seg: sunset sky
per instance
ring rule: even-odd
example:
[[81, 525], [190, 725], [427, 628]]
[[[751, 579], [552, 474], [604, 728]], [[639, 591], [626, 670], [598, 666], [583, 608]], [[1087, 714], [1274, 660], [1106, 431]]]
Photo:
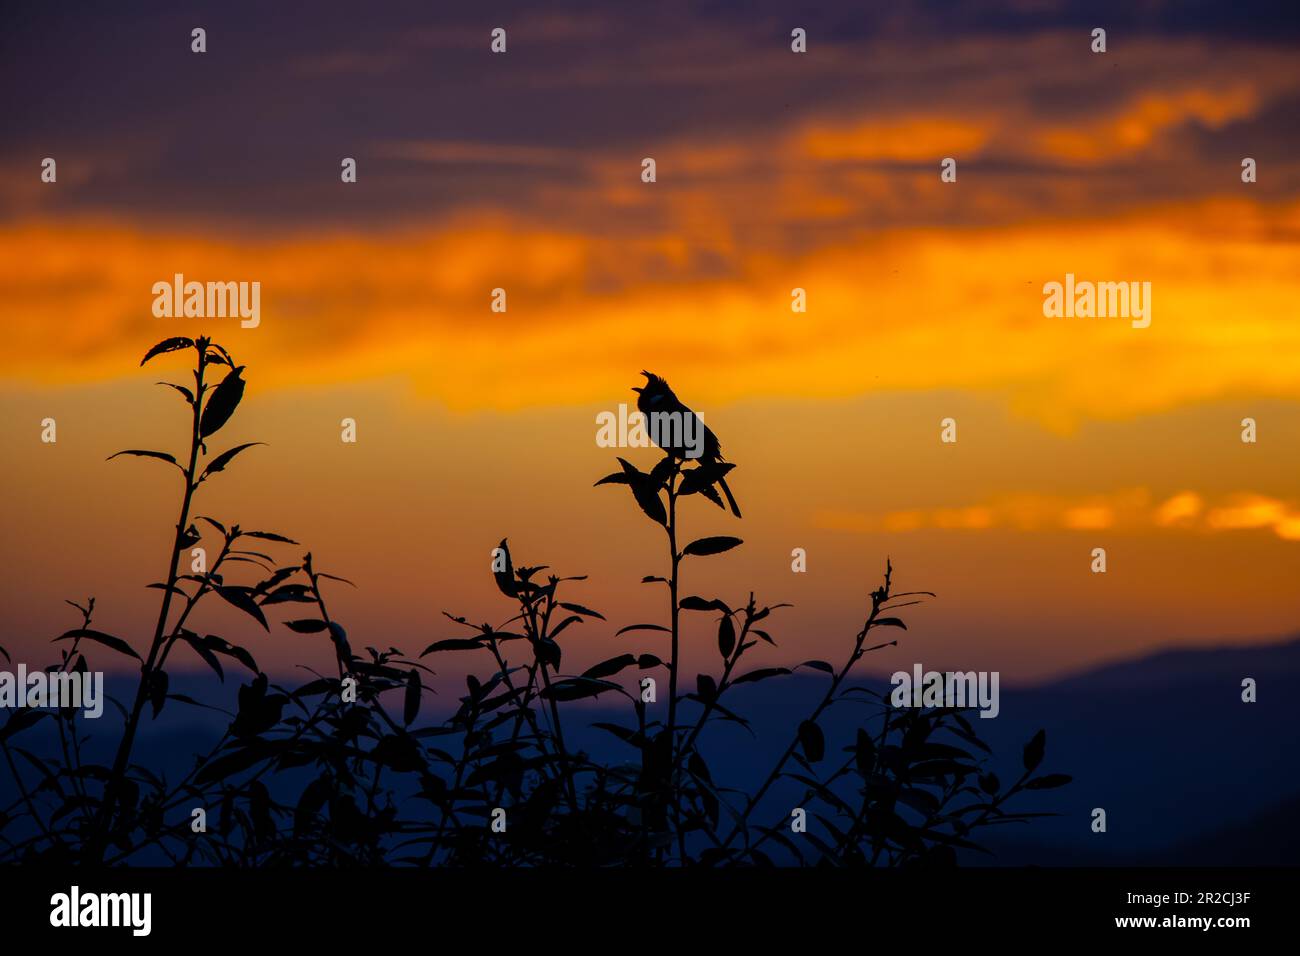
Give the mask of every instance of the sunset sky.
[[[633, 401], [643, 367], [662, 375], [720, 436], [743, 521], [694, 499], [684, 513], [689, 535], [737, 534], [743, 548], [687, 563], [686, 593], [794, 604], [774, 617], [772, 663], [844, 656], [888, 555], [899, 586], [938, 594], [908, 615], [906, 642], [873, 662], [879, 671], [925, 666], [998, 669], [1006, 681], [1032, 681], [1156, 647], [1282, 638], [1300, 625], [1300, 15], [1291, 3], [863, 3], [815, 12], [780, 3], [499, 5], [226, 3], [210, 11], [160, 3], [74, 12], [43, 4], [21, 12], [23, 44], [0, 37], [5, 116], [0, 148], [0, 499], [0, 644], [34, 667], [52, 656], [48, 640], [78, 622], [63, 600], [97, 596], [100, 628], [146, 645], [180, 493], [176, 474], [154, 461], [104, 458], [123, 447], [178, 451], [187, 436], [184, 404], [153, 382], [187, 375], [177, 355], [137, 367], [146, 349], [165, 336], [211, 334], [248, 367], [245, 401], [215, 445], [265, 440], [202, 490], [197, 512], [298, 538], [324, 568], [357, 582], [330, 602], [357, 646], [420, 648], [453, 633], [441, 610], [497, 621], [510, 615], [489, 574], [491, 547], [508, 535], [517, 561], [591, 576], [569, 595], [610, 618], [567, 631], [567, 669], [655, 643], [612, 636], [623, 624], [664, 620], [663, 594], [637, 582], [666, 568], [663, 537], [622, 488], [591, 487], [623, 455], [649, 469], [654, 452], [597, 447], [595, 415]], [[151, 286], [173, 277], [262, 283], [262, 323], [154, 317]], [[1151, 282], [1153, 321], [1043, 317], [1043, 286], [1070, 273], [1082, 280]], [[202, 626], [248, 642], [268, 670], [332, 659], [319, 640], [274, 626], [269, 638], [230, 609], [210, 608]], [[488, 51], [495, 26], [508, 30], [507, 54]], [[1094, 547], [1107, 548], [1108, 573], [1089, 572]], [[696, 653], [717, 654], [700, 615]], [[358, 182], [339, 182], [342, 158], [357, 159]], [[807, 29], [808, 53], [790, 52], [792, 28]], [[807, 549], [808, 573], [791, 573], [791, 549]], [[357, 444], [339, 441], [342, 418], [357, 420]], [[1107, 29], [1107, 53], [1090, 52], [1092, 28]], [[58, 443], [40, 442], [43, 418], [57, 419]], [[207, 29], [207, 53], [190, 52], [193, 27]], [[942, 419], [957, 420], [958, 442], [940, 443]], [[942, 158], [957, 159], [957, 182], [940, 182]], [[1258, 421], [1258, 443], [1240, 441], [1244, 417]], [[1242, 158], [1257, 160], [1258, 182], [1242, 183]], [[507, 290], [508, 313], [489, 310], [495, 287]], [[40, 181], [43, 158], [57, 160], [57, 183]], [[790, 310], [794, 287], [807, 289], [807, 313]], [[656, 159], [657, 182], [641, 182], [642, 158]]]

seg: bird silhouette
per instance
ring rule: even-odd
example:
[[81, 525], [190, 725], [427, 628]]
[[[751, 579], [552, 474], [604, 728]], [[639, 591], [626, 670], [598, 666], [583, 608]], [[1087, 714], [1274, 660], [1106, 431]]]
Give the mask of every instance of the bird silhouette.
[[[681, 402], [663, 378], [644, 370], [640, 373], [648, 379], [646, 385], [631, 389], [638, 394], [637, 408], [646, 417], [651, 439], [668, 454], [678, 459], [691, 459], [697, 461], [697, 468], [687, 480], [694, 479], [689, 487], [703, 493], [721, 507], [722, 503], [713, 489], [714, 483], [722, 490], [733, 513], [738, 519], [742, 514], [724, 476], [734, 465], [724, 462], [718, 438], [704, 423], [702, 418]], [[701, 428], [704, 440], [698, 444], [687, 441], [687, 436], [697, 436]], [[655, 415], [678, 415], [677, 419], [658, 419], [660, 426], [654, 427]], [[681, 428], [672, 428], [666, 424], [671, 421], [681, 421]]]

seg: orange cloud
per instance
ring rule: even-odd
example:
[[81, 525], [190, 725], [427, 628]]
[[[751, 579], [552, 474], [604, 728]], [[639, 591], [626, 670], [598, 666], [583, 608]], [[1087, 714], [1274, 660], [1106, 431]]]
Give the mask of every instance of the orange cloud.
[[1168, 93], [1155, 92], [1143, 93], [1119, 112], [1081, 124], [1049, 126], [1035, 135], [1039, 150], [1045, 155], [1074, 162], [1093, 162], [1144, 149], [1150, 146], [1164, 133], [1190, 121], [1197, 121], [1212, 129], [1220, 128], [1231, 121], [1249, 117], [1257, 111], [1260, 99], [1254, 88], [1247, 84], [1239, 83], [1225, 90], [1194, 88]]
[[840, 161], [874, 161], [879, 160], [936, 162], [944, 156], [968, 156], [978, 154], [991, 135], [991, 123], [948, 117], [909, 116], [888, 120], [866, 120], [846, 128], [836, 125], [813, 125], [797, 137], [798, 148], [813, 159]]
[[[244, 241], [128, 228], [109, 222], [0, 227], [0, 293], [8, 318], [0, 371], [10, 378], [63, 382], [127, 375], [149, 344], [168, 335], [213, 332], [271, 386], [393, 377], [406, 378], [417, 391], [456, 408], [512, 408], [593, 401], [620, 391], [629, 372], [653, 364], [678, 379], [690, 377], [701, 402], [756, 396], [829, 397], [879, 390], [959, 389], [999, 394], [1021, 413], [1063, 430], [1086, 418], [1127, 416], [1235, 394], [1300, 398], [1300, 326], [1296, 313], [1300, 284], [1286, 232], [1300, 225], [1300, 205], [1270, 213], [1238, 201], [1167, 210], [1100, 223], [1038, 224], [963, 232], [914, 229], [828, 240], [809, 252], [779, 254], [739, 242], [723, 230], [696, 239], [673, 230], [621, 238], [557, 231], [501, 216], [452, 221], [440, 227], [380, 234], [289, 236]], [[243, 330], [232, 322], [153, 318], [151, 286], [179, 271], [192, 279], [261, 281], [263, 318], [259, 328]], [[1152, 327], [1138, 331], [1123, 320], [1049, 319], [1042, 315], [1042, 285], [1068, 272], [1088, 277], [1152, 282]], [[808, 312], [790, 312], [791, 289], [807, 290]], [[508, 312], [489, 311], [494, 288], [507, 290]]]
[[1237, 493], [1226, 496], [1222, 504], [1206, 509], [1202, 497], [1193, 492], [1179, 492], [1153, 507], [1149, 490], [1138, 487], [1076, 501], [1053, 495], [1020, 494], [1004, 496], [987, 505], [917, 509], [875, 514], [823, 510], [816, 515], [814, 524], [825, 529], [860, 532], [906, 532], [927, 529], [958, 530], [990, 530], [1002, 528], [1032, 532], [1064, 529], [1086, 531], [1113, 529], [1128, 532], [1156, 529], [1190, 530], [1202, 533], [1268, 529], [1284, 540], [1300, 540], [1300, 504], [1253, 493]]
[[1166, 500], [1156, 511], [1155, 520], [1158, 525], [1165, 527], [1185, 525], [1195, 520], [1203, 512], [1204, 502], [1200, 495], [1189, 491], [1179, 493]]
[[1206, 513], [1205, 520], [1207, 527], [1216, 530], [1249, 530], [1263, 528], [1274, 528], [1286, 522], [1300, 518], [1291, 506], [1281, 501], [1266, 496], [1250, 494], [1240, 494], [1232, 497], [1228, 503], [1211, 509]]

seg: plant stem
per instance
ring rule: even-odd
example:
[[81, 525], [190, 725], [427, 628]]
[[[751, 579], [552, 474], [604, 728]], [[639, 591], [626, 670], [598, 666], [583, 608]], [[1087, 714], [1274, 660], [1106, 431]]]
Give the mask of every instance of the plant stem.
[[677, 769], [676, 708], [678, 696], [679, 650], [680, 641], [679, 626], [679, 572], [681, 556], [677, 548], [676, 525], [677, 484], [680, 466], [675, 462], [667, 484], [669, 502], [667, 532], [671, 561], [671, 570], [669, 586], [671, 606], [671, 650], [668, 727], [670, 750], [668, 785], [670, 789], [674, 824], [677, 834], [679, 856], [684, 866], [686, 861], [685, 839], [680, 823], [680, 795], [677, 786]]
[[676, 484], [677, 476], [675, 470], [668, 483], [669, 513], [667, 532], [670, 551], [671, 567], [669, 586], [671, 606], [671, 639], [668, 729], [672, 746], [671, 754], [674, 762], [676, 758], [676, 714], [679, 650], [679, 611], [678, 596], [680, 559], [676, 544]]
[[184, 474], [186, 485], [169, 559], [165, 586], [158, 619], [147, 659], [142, 667], [140, 680], [132, 709], [125, 726], [123, 736], [116, 753], [112, 770], [106, 785], [97, 823], [87, 854], [91, 863], [101, 863], [107, 842], [108, 833], [122, 781], [125, 776], [137, 729], [164, 636], [177, 576], [177, 566], [186, 530], [189, 524], [189, 513], [196, 484], [195, 477], [201, 440], [200, 428], [203, 391], [203, 378], [206, 362], [206, 347], [199, 347], [189, 461]]
[[[570, 767], [570, 758], [565, 744], [557, 701], [550, 693], [551, 684], [548, 675], [546, 662], [538, 658], [543, 685], [547, 693], [561, 773], [566, 783], [566, 791], [571, 811], [576, 815], [578, 811], [576, 787]], [[540, 626], [537, 620], [535, 606], [530, 606], [531, 621], [534, 633], [540, 642], [548, 639], [550, 621], [555, 604], [553, 593], [546, 597], [546, 605]]]

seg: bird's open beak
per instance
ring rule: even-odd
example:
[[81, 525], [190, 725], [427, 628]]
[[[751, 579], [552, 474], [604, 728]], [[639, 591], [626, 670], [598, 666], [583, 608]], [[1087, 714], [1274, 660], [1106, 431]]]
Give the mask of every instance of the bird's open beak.
[[631, 390], [637, 393], [642, 393], [643, 391], [643, 387], [632, 387], [632, 389]]

